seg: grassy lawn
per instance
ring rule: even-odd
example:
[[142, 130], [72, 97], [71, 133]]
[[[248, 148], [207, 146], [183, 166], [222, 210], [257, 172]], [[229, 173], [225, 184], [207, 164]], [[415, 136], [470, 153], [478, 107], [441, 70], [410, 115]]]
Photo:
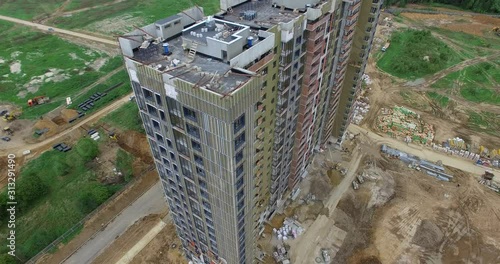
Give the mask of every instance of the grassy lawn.
[[[16, 253], [23, 259], [28, 259], [36, 254], [45, 247], [82, 219], [100, 204], [107, 200], [113, 193], [122, 188], [124, 184], [104, 185], [98, 182], [95, 173], [90, 166], [89, 161], [93, 160], [99, 153], [99, 144], [90, 139], [86, 138], [78, 141], [71, 151], [64, 153], [54, 150], [48, 151], [24, 165], [19, 173], [21, 177], [17, 180], [16, 197], [18, 204], [18, 213], [16, 219], [16, 225], [20, 227], [16, 229], [17, 249]], [[5, 214], [0, 215], [0, 237], [4, 241], [6, 236]], [[5, 206], [5, 190], [0, 196], [0, 207]], [[126, 168], [131, 160], [127, 159], [122, 162]], [[5, 253], [7, 248], [3, 246], [0, 250], [0, 255]], [[0, 208], [4, 212], [6, 208]]]
[[490, 112], [469, 112], [469, 116], [468, 125], [471, 129], [478, 131], [485, 132], [492, 135], [497, 136], [500, 129], [500, 116]]
[[[111, 58], [105, 54], [67, 42], [53, 35], [27, 30], [27, 28], [0, 21], [0, 35], [3, 40], [0, 44], [0, 101], [9, 102], [23, 107], [23, 118], [36, 118], [65, 103], [65, 98], [74, 94], [81, 89], [91, 84], [111, 70], [119, 67], [122, 63], [121, 58]], [[27, 99], [42, 95], [51, 97], [51, 103], [31, 108], [27, 106]], [[92, 65], [97, 61], [104, 63], [101, 67]]]
[[[431, 35], [430, 31], [422, 31], [410, 29], [393, 33], [391, 40], [391, 45], [388, 49], [377, 62], [379, 68], [397, 77], [405, 79], [411, 80], [423, 77], [427, 75], [432, 74], [455, 64], [462, 60], [457, 53], [452, 50], [448, 46]], [[424, 56], [429, 56], [429, 61], [424, 60]]]
[[461, 96], [469, 101], [483, 103], [481, 102], [500, 105], [500, 93], [494, 89], [500, 84], [500, 66], [496, 63], [485, 62], [479, 64], [470, 66], [465, 68], [460, 71], [451, 73], [432, 85], [432, 87], [442, 89], [452, 89], [459, 88]]
[[433, 101], [437, 102], [440, 106], [444, 108], [448, 105], [449, 101], [449, 98], [445, 96], [439, 94], [435, 92], [427, 92], [427, 96], [433, 100]]
[[91, 7], [95, 6], [109, 3], [115, 1], [113, 0], [72, 0], [65, 8], [64, 10], [67, 11], [75, 10], [85, 8]]
[[136, 102], [128, 102], [119, 108], [105, 116], [102, 120], [107, 123], [111, 124], [124, 130], [133, 130], [144, 134], [144, 128], [143, 128], [141, 119], [138, 112], [138, 108]]
[[15, 17], [21, 19], [30, 20], [38, 16], [42, 16], [47, 15], [52, 13], [63, 4], [65, 0], [46, 0], [42, 1], [36, 0], [5, 0], [0, 2], [0, 15]]
[[[69, 17], [60, 17], [53, 20], [53, 22], [57, 27], [68, 28], [81, 28], [94, 29], [105, 33], [122, 34], [127, 32], [133, 30], [133, 26], [141, 26], [149, 24], [155, 21], [175, 14], [187, 8], [191, 7], [191, 3], [196, 4], [204, 8], [205, 14], [211, 14], [219, 11], [219, 1], [217, 0], [171, 1], [167, 3], [162, 0], [129, 0], [108, 6], [77, 13]], [[105, 28], [96, 23], [104, 21], [109, 22]]]

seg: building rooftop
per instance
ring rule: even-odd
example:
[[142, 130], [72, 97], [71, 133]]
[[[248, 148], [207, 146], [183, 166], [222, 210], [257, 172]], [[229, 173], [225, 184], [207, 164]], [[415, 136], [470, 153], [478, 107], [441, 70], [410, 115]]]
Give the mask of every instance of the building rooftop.
[[[248, 81], [257, 74], [253, 72], [259, 68], [255, 66], [271, 59], [270, 55], [275, 45], [274, 33], [259, 29], [253, 29], [248, 25], [235, 21], [210, 16], [205, 17], [199, 8], [191, 8], [180, 13], [135, 30], [118, 38], [123, 56], [146, 66], [171, 76], [166, 78], [177, 78], [190, 83], [197, 87], [213, 91], [223, 95], [230, 93]], [[259, 17], [259, 10], [269, 18], [271, 13], [277, 16], [273, 21], [278, 22], [278, 16], [280, 21], [291, 21], [297, 14], [279, 15], [279, 9], [274, 8], [273, 11], [269, 11], [269, 5], [264, 6], [259, 3], [254, 7], [259, 7], [256, 12], [251, 10], [244, 13], [254, 18]], [[245, 4], [235, 9], [244, 8]], [[244, 22], [252, 22], [248, 20]]]
[[231, 23], [230, 22], [216, 19], [214, 19], [214, 26], [213, 30], [207, 30], [209, 29], [206, 25], [205, 21], [194, 25], [190, 27], [183, 30], [183, 37], [193, 39], [191, 40], [207, 43], [207, 38], [214, 38], [222, 41], [228, 43], [235, 39], [234, 33], [235, 33], [245, 28], [240, 25]]
[[299, 9], [294, 12], [288, 9], [285, 9], [273, 4], [269, 1], [258, 1], [256, 2], [250, 1], [234, 7], [232, 8], [232, 12], [228, 12], [223, 15], [224, 19], [246, 25], [255, 28], [270, 28], [275, 25], [281, 23], [287, 23], [301, 15], [300, 12], [305, 12], [307, 9]]
[[184, 50], [181, 37], [176, 38], [168, 41], [170, 55], [166, 56], [164, 54], [163, 43], [152, 43], [145, 49], [139, 48], [134, 50], [134, 54], [133, 59], [160, 71], [166, 72], [174, 78], [178, 78], [206, 89], [223, 94], [229, 93], [236, 88], [250, 79], [250, 75], [235, 73], [231, 73], [231, 68], [229, 64], [221, 61], [198, 53], [194, 57], [192, 62], [188, 55], [188, 51]]

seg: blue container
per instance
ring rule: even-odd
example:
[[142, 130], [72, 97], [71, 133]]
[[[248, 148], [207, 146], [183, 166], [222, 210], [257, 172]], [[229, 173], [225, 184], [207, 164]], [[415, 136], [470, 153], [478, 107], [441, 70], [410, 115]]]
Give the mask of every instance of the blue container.
[[164, 43], [163, 46], [165, 55], [166, 54], [170, 53], [169, 52], [169, 44], [168, 43]]
[[250, 36], [250, 37], [247, 38], [247, 45], [248, 47], [252, 47], [253, 46], [253, 42], [254, 38]]

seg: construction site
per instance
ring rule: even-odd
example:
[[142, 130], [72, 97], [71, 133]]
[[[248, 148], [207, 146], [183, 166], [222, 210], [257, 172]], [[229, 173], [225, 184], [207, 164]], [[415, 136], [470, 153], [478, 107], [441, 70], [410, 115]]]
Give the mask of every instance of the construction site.
[[[498, 34], [499, 18], [479, 15], [453, 15], [403, 12], [399, 14], [381, 13], [372, 51], [366, 70], [365, 88], [355, 103], [355, 116], [341, 147], [330, 145], [317, 151], [307, 175], [271, 219], [265, 223], [265, 228], [258, 241], [260, 263], [326, 263], [500, 263], [500, 139], [500, 106], [494, 103], [469, 101], [460, 93], [465, 80], [453, 79], [449, 92], [431, 86], [450, 74], [484, 62], [493, 63], [498, 70], [500, 53], [495, 40], [491, 46], [475, 46], [471, 43], [464, 44], [447, 31], [469, 34], [490, 40]], [[51, 149], [69, 154], [81, 138], [89, 138], [99, 142], [100, 154], [88, 164], [100, 184], [124, 186], [85, 221], [71, 239], [37, 255], [33, 263], [187, 263], [161, 189], [158, 174], [150, 166], [153, 162], [145, 133], [119, 127], [103, 117], [132, 99], [127, 95], [94, 112], [90, 110], [104, 94], [92, 93], [72, 108], [60, 107], [35, 119], [19, 119], [24, 108], [5, 102], [0, 105], [1, 127], [0, 154], [4, 156], [11, 152], [16, 154], [19, 168]], [[377, 66], [378, 58], [395, 47], [389, 41], [394, 32], [408, 28], [430, 29], [433, 35], [463, 55], [464, 61], [427, 76], [410, 80], [394, 76]], [[131, 154], [134, 180], [125, 185], [124, 175], [116, 169], [118, 150]], [[52, 98], [40, 94], [24, 99], [30, 112], [51, 102]], [[0, 189], [6, 185], [6, 166], [0, 168]], [[498, 81], [495, 76], [488, 74], [492, 89], [498, 94]], [[436, 91], [440, 99], [428, 95]], [[1, 165], [7, 165], [6, 160], [1, 158]], [[447, 97], [446, 104], [439, 100]]]

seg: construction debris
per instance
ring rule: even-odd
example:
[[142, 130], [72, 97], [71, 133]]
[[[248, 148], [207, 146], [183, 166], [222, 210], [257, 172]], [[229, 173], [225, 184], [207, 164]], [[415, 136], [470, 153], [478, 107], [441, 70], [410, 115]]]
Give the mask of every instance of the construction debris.
[[293, 219], [287, 218], [285, 218], [284, 222], [282, 227], [278, 229], [274, 228], [273, 233], [277, 236], [278, 240], [286, 241], [286, 240], [290, 239], [294, 239], [304, 232], [304, 230], [299, 222]]
[[377, 126], [380, 131], [388, 134], [395, 138], [403, 139], [406, 142], [417, 142], [428, 145], [432, 143], [435, 133], [433, 126], [424, 122], [420, 119], [420, 115], [404, 107], [395, 106], [393, 109], [382, 108], [381, 114], [377, 119]]
[[500, 155], [498, 150], [494, 149], [490, 151], [489, 149], [481, 145], [477, 151], [480, 153], [475, 153], [471, 148], [470, 144], [467, 144], [462, 138], [456, 137], [447, 140], [440, 145], [433, 143], [431, 145], [433, 149], [450, 154], [455, 156], [459, 156], [467, 159], [472, 160], [478, 165], [489, 167], [500, 167]]
[[479, 183], [484, 185], [490, 189], [498, 193], [500, 193], [500, 186], [493, 182], [494, 174], [490, 171], [485, 171], [485, 173], [484, 173], [479, 181]]
[[365, 115], [369, 112], [370, 106], [368, 103], [368, 99], [365, 97], [361, 97], [361, 98], [355, 101], [353, 111], [353, 117], [352, 122], [356, 124], [360, 124], [360, 123], [363, 119]]
[[406, 163], [408, 163], [410, 168], [419, 168], [416, 170], [423, 170], [429, 175], [435, 177], [440, 180], [445, 181], [450, 181], [454, 176], [444, 173], [445, 169], [442, 165], [438, 165], [428, 161], [422, 160], [418, 157], [389, 147], [384, 144], [381, 148], [382, 152], [393, 158], [397, 158]]
[[289, 246], [287, 250], [286, 245], [284, 246], [278, 245], [276, 249], [277, 250], [273, 252], [273, 256], [276, 262], [277, 263], [281, 263], [283, 264], [290, 263], [289, 260], [289, 255], [288, 250], [289, 252]]

